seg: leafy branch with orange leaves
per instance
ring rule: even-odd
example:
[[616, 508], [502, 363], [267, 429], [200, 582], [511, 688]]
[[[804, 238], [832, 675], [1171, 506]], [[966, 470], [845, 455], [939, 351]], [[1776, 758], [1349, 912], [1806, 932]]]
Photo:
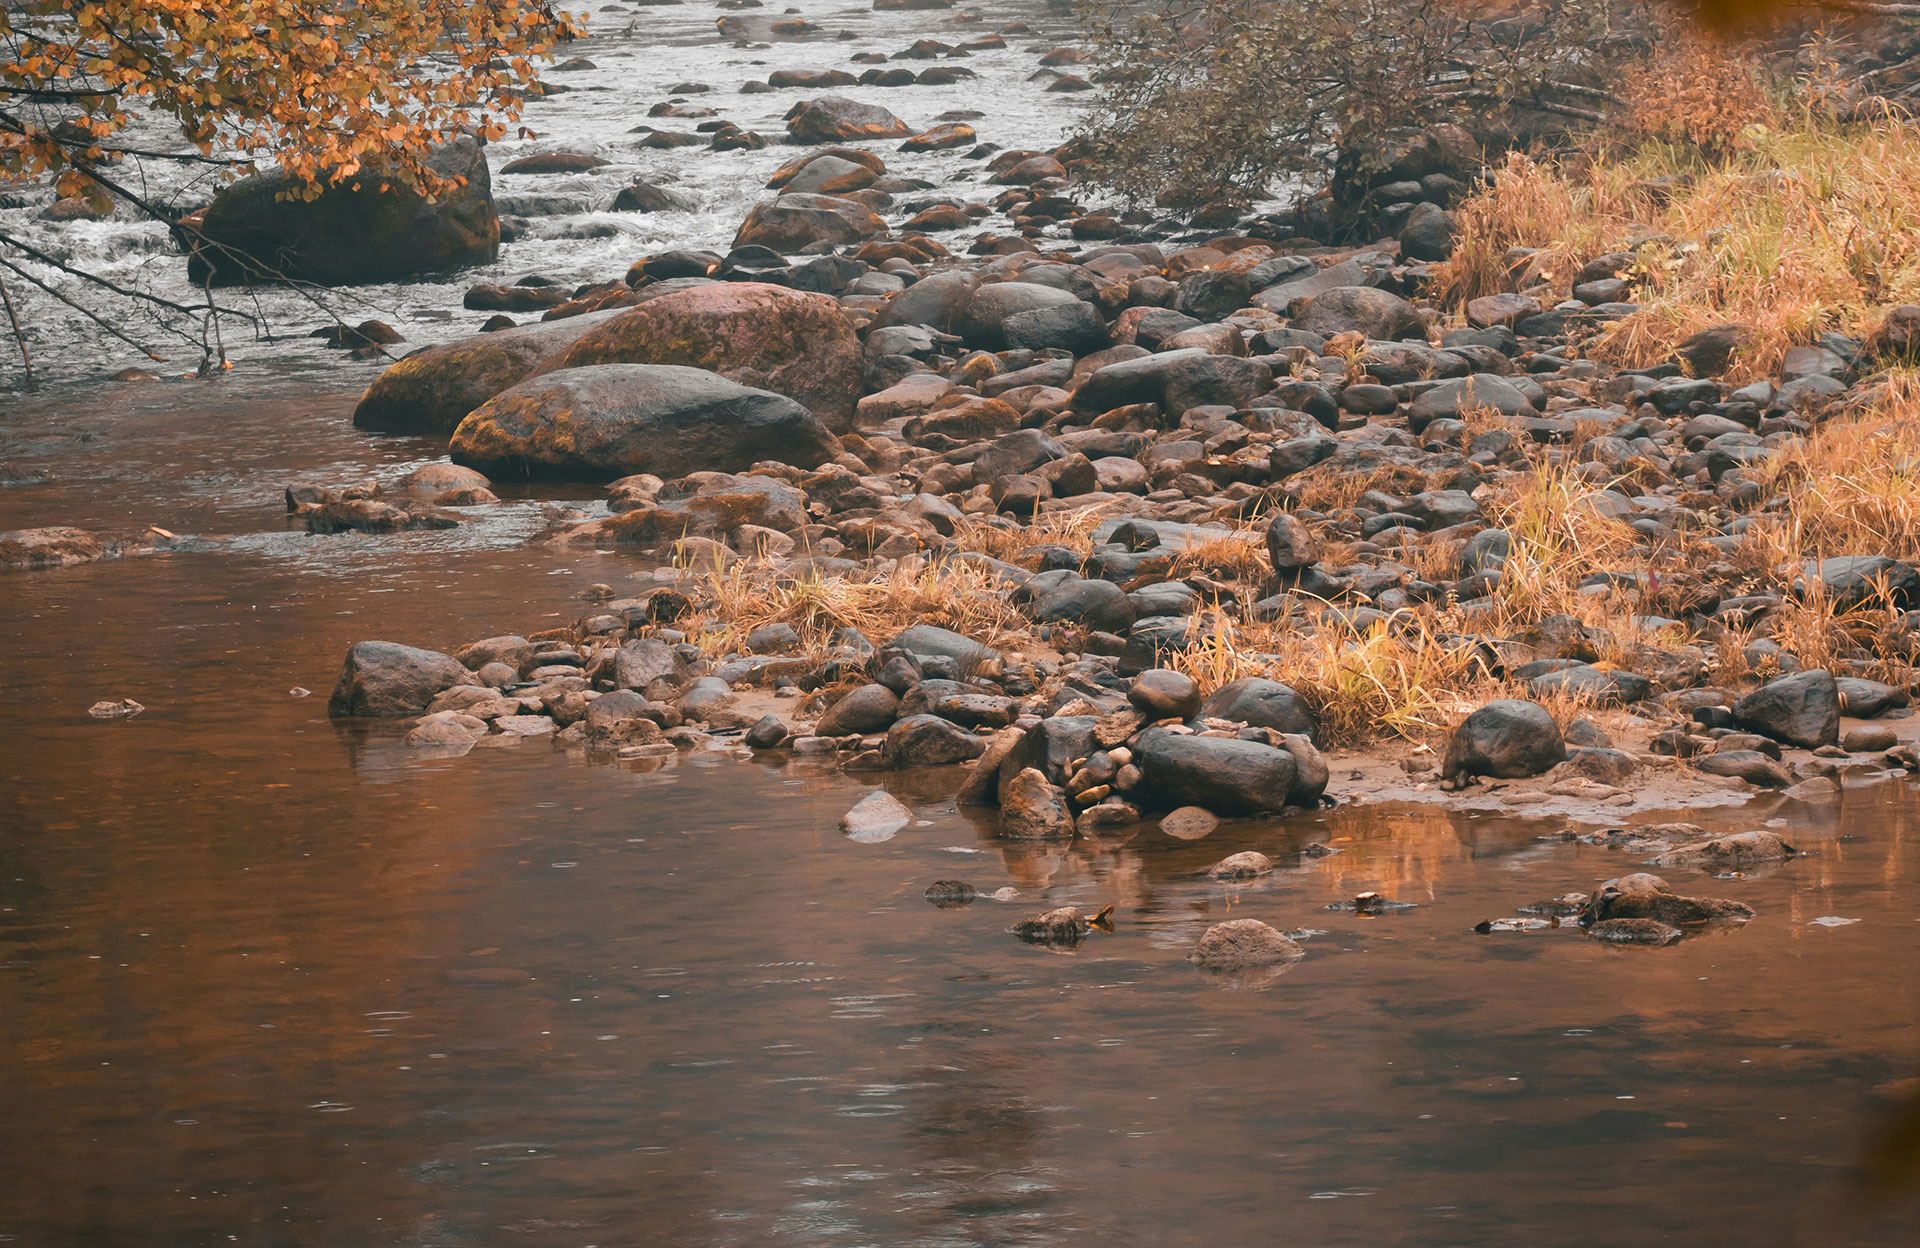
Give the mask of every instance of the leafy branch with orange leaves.
[[[0, 172], [16, 178], [54, 179], [61, 194], [101, 199], [115, 190], [103, 168], [128, 155], [250, 165], [270, 158], [308, 198], [379, 160], [382, 177], [431, 194], [439, 184], [424, 162], [425, 152], [463, 130], [499, 138], [529, 92], [538, 90], [536, 64], [557, 42], [580, 33], [576, 20], [542, 0], [82, 0], [29, 0], [0, 8]], [[168, 151], [134, 150], [122, 137], [140, 114], [174, 122], [187, 147]]]
[[[284, 197], [315, 199], [329, 186], [374, 178], [376, 188], [400, 187], [432, 198], [453, 186], [426, 163], [434, 149], [462, 133], [497, 139], [519, 118], [522, 101], [540, 91], [537, 66], [559, 43], [584, 33], [577, 19], [544, 0], [9, 0], [0, 7], [0, 183], [47, 185], [102, 212], [116, 199], [167, 225], [184, 245], [181, 208], [149, 197], [119, 166], [149, 160], [208, 165], [227, 178], [272, 162], [285, 177]], [[124, 288], [0, 234], [0, 246], [20, 253], [21, 263], [0, 258], [0, 266], [126, 339], [126, 334], [22, 265], [29, 260], [121, 297], [142, 302], [178, 335], [180, 323], [200, 326], [182, 335], [202, 348], [204, 372], [217, 343], [219, 317], [245, 315], [211, 300], [195, 306]], [[157, 122], [179, 139], [146, 137]]]

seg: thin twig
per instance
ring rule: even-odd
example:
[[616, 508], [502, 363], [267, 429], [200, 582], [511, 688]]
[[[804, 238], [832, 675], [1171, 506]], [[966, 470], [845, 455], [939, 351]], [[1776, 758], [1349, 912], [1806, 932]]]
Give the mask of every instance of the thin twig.
[[15, 312], [14, 306], [3, 279], [0, 279], [0, 302], [4, 302], [6, 312], [21, 353], [27, 389], [32, 390], [37, 388], [28, 347]]
[[152, 360], [164, 362], [166, 358], [135, 340], [90, 310], [12, 262], [0, 258], [0, 267], [4, 267], [90, 319], [111, 335], [140, 351]]

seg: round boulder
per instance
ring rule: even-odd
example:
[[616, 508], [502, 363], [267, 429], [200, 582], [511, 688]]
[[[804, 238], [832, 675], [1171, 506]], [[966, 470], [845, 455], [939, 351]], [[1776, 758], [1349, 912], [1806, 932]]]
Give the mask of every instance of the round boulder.
[[750, 210], [736, 234], [733, 247], [763, 246], [787, 256], [817, 245], [842, 246], [884, 236], [887, 232], [885, 221], [860, 202], [831, 195], [795, 193], [760, 202]]
[[1505, 699], [1489, 702], [1468, 716], [1454, 732], [1443, 761], [1442, 778], [1484, 775], [1502, 778], [1522, 778], [1543, 773], [1566, 759], [1566, 749], [1562, 735], [1551, 715], [1542, 706], [1528, 701]]
[[617, 364], [681, 365], [710, 371], [742, 385], [786, 395], [837, 428], [848, 428], [862, 387], [862, 351], [852, 323], [835, 298], [760, 283], [734, 282], [703, 285], [653, 299], [594, 325], [537, 367], [535, 375], [592, 365]]
[[608, 479], [645, 472], [671, 479], [699, 471], [741, 472], [760, 460], [775, 459], [804, 469], [820, 465], [840, 450], [832, 432], [795, 399], [741, 385], [702, 369], [670, 365], [606, 364], [547, 373], [513, 386], [469, 415], [454, 432], [450, 447], [454, 461], [492, 473], [583, 479]]

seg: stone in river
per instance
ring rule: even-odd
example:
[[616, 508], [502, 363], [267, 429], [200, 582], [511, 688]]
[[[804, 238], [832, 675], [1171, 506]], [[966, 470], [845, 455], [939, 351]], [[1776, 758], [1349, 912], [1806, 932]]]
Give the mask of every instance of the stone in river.
[[708, 370], [739, 384], [791, 397], [836, 428], [848, 428], [862, 387], [862, 352], [853, 324], [835, 298], [756, 282], [727, 282], [698, 286], [655, 298], [601, 321], [560, 349], [534, 369], [534, 375], [591, 365], [614, 364], [680, 365]]
[[819, 194], [791, 194], [760, 202], [748, 212], [734, 239], [733, 247], [764, 246], [787, 256], [820, 243], [839, 247], [881, 237], [887, 233], [886, 222], [865, 205], [853, 199]]
[[604, 364], [533, 376], [493, 398], [462, 420], [449, 445], [453, 460], [491, 473], [601, 480], [645, 472], [667, 478], [702, 471], [738, 472], [768, 458], [805, 468], [818, 466], [840, 450], [830, 430], [795, 399], [744, 386], [705, 370], [673, 365]]
[[329, 705], [330, 717], [403, 717], [423, 714], [439, 693], [455, 685], [473, 683], [466, 667], [445, 654], [383, 641], [363, 641], [351, 646]]
[[911, 821], [912, 811], [884, 790], [875, 790], [853, 806], [840, 820], [840, 829], [852, 840], [863, 843], [876, 843], [889, 840]]
[[1067, 805], [1063, 791], [1049, 782], [1045, 774], [1038, 769], [1029, 767], [1021, 770], [1001, 787], [1001, 836], [1008, 839], [1071, 839], [1075, 831], [1074, 817]]
[[942, 765], [968, 761], [981, 755], [986, 742], [956, 725], [931, 714], [920, 714], [898, 721], [888, 731], [882, 754], [883, 765], [894, 768]]
[[1288, 966], [1304, 957], [1305, 951], [1298, 943], [1264, 922], [1252, 919], [1237, 919], [1218, 924], [1208, 929], [1197, 943], [1188, 959], [1203, 970], [1228, 974]]
[[912, 129], [884, 108], [836, 96], [822, 96], [798, 103], [787, 113], [787, 129], [794, 142], [802, 143], [834, 143], [860, 139], [889, 138], [907, 138], [913, 134]]

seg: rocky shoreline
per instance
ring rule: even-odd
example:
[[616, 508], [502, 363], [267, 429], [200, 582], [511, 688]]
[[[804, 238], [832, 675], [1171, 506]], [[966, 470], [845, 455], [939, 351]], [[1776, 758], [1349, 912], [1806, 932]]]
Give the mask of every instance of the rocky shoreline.
[[[1212, 204], [1175, 227], [1156, 214], [1109, 215], [1075, 199], [1074, 150], [980, 152], [1014, 233], [975, 233], [961, 256], [933, 237], [980, 220], [963, 200], [915, 202], [897, 230], [876, 211], [928, 188], [891, 181], [873, 139], [956, 146], [965, 126], [915, 136], [885, 109], [824, 95], [793, 106], [789, 138], [808, 150], [778, 169], [726, 254], [668, 250], [587, 286], [474, 287], [469, 307], [545, 313], [403, 357], [372, 382], [353, 416], [359, 429], [447, 438], [451, 458], [385, 490], [293, 484], [286, 502], [314, 534], [447, 527], [494, 498], [489, 477], [608, 482], [605, 515], [577, 512], [551, 539], [645, 555], [637, 588], [604, 587], [573, 625], [433, 651], [369, 640], [350, 652], [330, 707], [336, 718], [412, 719], [409, 742], [446, 753], [533, 735], [637, 760], [736, 734], [749, 749], [824, 756], [853, 771], [967, 764], [961, 801], [997, 807], [1008, 839], [1070, 839], [1160, 816], [1200, 822], [1354, 802], [1433, 801], [1597, 821], [1774, 795], [1805, 802], [1920, 768], [1914, 743], [1877, 719], [1906, 717], [1920, 620], [1920, 567], [1873, 549], [1834, 550], [1780, 535], [1826, 428], [1882, 433], [1895, 386], [1880, 370], [1920, 347], [1920, 308], [1895, 308], [1869, 342], [1830, 334], [1787, 353], [1779, 377], [1724, 383], [1742, 328], [1717, 326], [1654, 367], [1609, 368], [1588, 349], [1635, 305], [1635, 269], [1672, 239], [1590, 258], [1557, 279], [1524, 249], [1503, 257], [1511, 288], [1446, 312], [1432, 302], [1455, 242], [1454, 203], [1487, 174], [1444, 132], [1405, 141], [1340, 206], [1319, 197], [1277, 214]], [[1320, 243], [1329, 213], [1398, 231], [1365, 248]], [[0, 536], [30, 564], [87, 544], [40, 531]]]

